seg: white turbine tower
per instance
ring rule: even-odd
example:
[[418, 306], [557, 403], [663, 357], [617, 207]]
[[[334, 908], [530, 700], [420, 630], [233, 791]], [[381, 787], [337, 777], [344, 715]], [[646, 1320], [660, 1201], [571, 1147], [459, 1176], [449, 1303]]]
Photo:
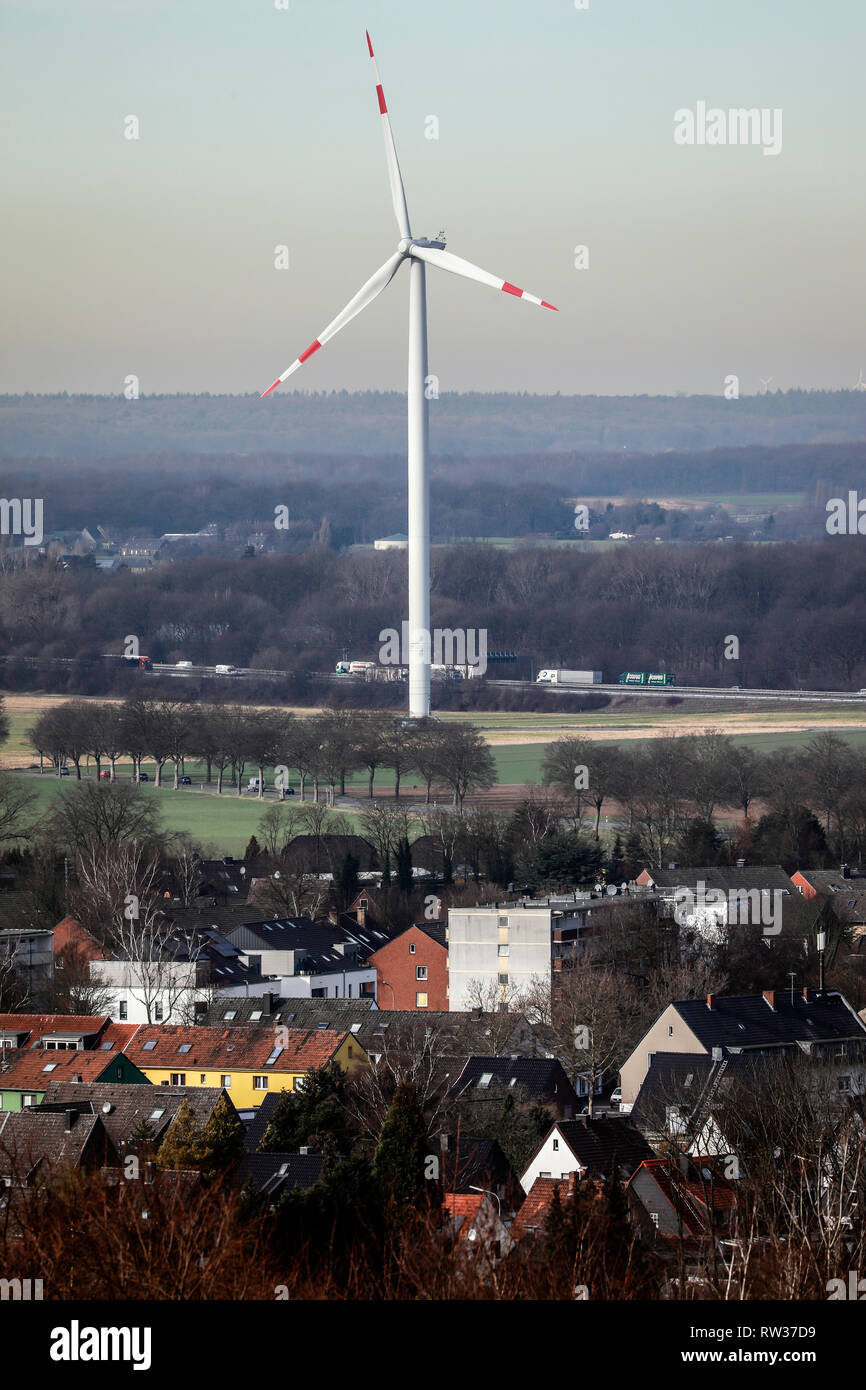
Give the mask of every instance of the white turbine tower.
[[420, 719], [430, 714], [430, 677], [431, 643], [429, 612], [429, 557], [430, 535], [429, 512], [428, 407], [425, 391], [427, 371], [426, 267], [427, 263], [552, 310], [552, 305], [465, 260], [445, 251], [445, 241], [412, 236], [405, 194], [383, 90], [369, 34], [365, 34], [372, 65], [383, 131], [392, 200], [400, 238], [397, 250], [364, 285], [340, 313], [261, 396], [266, 397], [364, 309], [387, 287], [403, 262], [409, 261], [408, 447], [409, 715]]
[[775, 379], [771, 376], [765, 379], [759, 378], [761, 385], [761, 395], [767, 395], [770, 383]]
[[866, 391], [866, 381], [864, 381], [863, 371], [861, 367], [858, 377], [858, 380], [853, 389], [856, 391]]

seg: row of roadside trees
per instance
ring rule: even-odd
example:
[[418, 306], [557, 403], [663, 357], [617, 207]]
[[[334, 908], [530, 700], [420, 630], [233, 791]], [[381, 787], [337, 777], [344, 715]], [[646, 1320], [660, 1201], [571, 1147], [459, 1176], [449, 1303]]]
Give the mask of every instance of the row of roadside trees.
[[227, 782], [241, 796], [245, 771], [254, 769], [258, 777], [258, 796], [263, 798], [268, 770], [275, 769], [275, 785], [284, 797], [295, 777], [303, 801], [310, 786], [316, 803], [323, 785], [344, 796], [347, 777], [360, 772], [366, 776], [368, 798], [373, 800], [375, 775], [384, 771], [393, 774], [395, 798], [401, 797], [401, 785], [411, 773], [424, 785], [425, 803], [430, 804], [433, 787], [447, 787], [454, 805], [460, 808], [468, 791], [494, 785], [497, 773], [489, 746], [469, 723], [413, 722], [382, 712], [359, 712], [336, 707], [302, 719], [289, 712], [234, 704], [200, 704], [136, 696], [124, 702], [69, 701], [42, 712], [27, 734], [39, 758], [40, 772], [48, 765], [59, 775], [66, 766], [81, 780], [82, 766], [94, 762], [97, 777], [105, 771], [115, 781], [120, 763], [131, 762], [133, 780], [141, 781], [145, 763], [153, 763], [155, 785], [161, 787], [168, 767], [176, 789], [188, 760], [203, 764], [205, 783], [221, 795]]

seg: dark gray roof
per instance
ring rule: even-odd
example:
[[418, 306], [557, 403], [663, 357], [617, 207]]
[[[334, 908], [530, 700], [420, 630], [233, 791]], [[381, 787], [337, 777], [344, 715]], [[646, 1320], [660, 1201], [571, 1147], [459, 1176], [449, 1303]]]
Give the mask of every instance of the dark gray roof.
[[582, 1166], [593, 1173], [606, 1178], [611, 1174], [612, 1166], [616, 1164], [618, 1175], [627, 1180], [643, 1160], [656, 1156], [635, 1125], [623, 1117], [580, 1117], [576, 1119], [560, 1121], [557, 1127], [563, 1138]]
[[289, 843], [286, 849], [286, 855], [289, 860], [300, 858], [309, 861], [312, 866], [317, 864], [320, 872], [336, 871], [349, 853], [359, 860], [359, 872], [365, 872], [378, 867], [375, 847], [361, 836], [350, 834], [325, 834], [317, 838], [313, 835], [297, 835]]
[[666, 1125], [668, 1107], [675, 1106], [686, 1124], [704, 1115], [714, 1099], [726, 1093], [734, 1081], [750, 1082], [764, 1077], [768, 1080], [779, 1059], [777, 1055], [769, 1056], [754, 1052], [727, 1054], [719, 1061], [708, 1055], [658, 1052], [654, 1056], [629, 1115], [631, 1121], [646, 1133], [663, 1133]]
[[511, 1165], [494, 1138], [475, 1137], [462, 1134], [458, 1136], [448, 1136], [446, 1147], [439, 1146], [443, 1191], [465, 1193], [478, 1186], [489, 1186], [493, 1184], [515, 1179]]
[[297, 1028], [343, 1031], [351, 1031], [353, 1024], [361, 1022], [374, 1008], [374, 999], [332, 999], [286, 998], [275, 999], [271, 994], [260, 997], [237, 997], [225, 996], [212, 1002], [206, 1014], [198, 1021], [200, 1025], [214, 1027], [261, 1023], [264, 1027], [279, 1024]]
[[[450, 1093], [455, 1097], [471, 1093], [473, 1098], [483, 1097], [493, 1083], [506, 1088], [519, 1086], [535, 1099], [555, 1097], [560, 1104], [576, 1104], [576, 1095], [560, 1063], [552, 1058], [470, 1056]], [[484, 1076], [490, 1076], [491, 1081], [481, 1085]]]
[[272, 1197], [294, 1188], [309, 1189], [320, 1179], [325, 1161], [324, 1154], [303, 1155], [296, 1153], [290, 1154], [269, 1152], [265, 1153], [248, 1153], [241, 1164], [238, 1179], [242, 1188], [250, 1181], [263, 1193]]
[[735, 996], [713, 996], [713, 1008], [709, 1007], [706, 999], [674, 1002], [673, 1006], [705, 1047], [719, 1046], [728, 1049], [793, 1046], [801, 1042], [818, 1042], [857, 1038], [866, 1042], [866, 1028], [841, 994], [832, 990], [819, 997], [813, 990], [808, 1000], [795, 992], [792, 1003], [790, 991], [776, 990], [772, 1008], [763, 995]]
[[[231, 930], [228, 935], [231, 942], [242, 950], [256, 953], [262, 951], [294, 951], [302, 954], [305, 969], [313, 969], [320, 973], [361, 966], [375, 948], [376, 934], [370, 929], [357, 928], [352, 932], [330, 923], [316, 923], [304, 916], [252, 920]], [[383, 934], [379, 944], [384, 944], [387, 937]], [[359, 932], [365, 933], [363, 941]]]
[[41, 1107], [29, 1107], [0, 1114], [0, 1176], [10, 1177], [14, 1185], [24, 1182], [37, 1171], [44, 1174], [52, 1170], [78, 1167], [88, 1153], [93, 1152], [101, 1163], [105, 1156], [105, 1133], [96, 1115], [77, 1113], [69, 1129], [65, 1113], [43, 1112]]
[[780, 865], [748, 866], [741, 868], [729, 866], [680, 867], [676, 869], [663, 869], [647, 868], [646, 872], [650, 875], [654, 884], [659, 888], [672, 889], [683, 887], [693, 888], [702, 881], [708, 889], [719, 889], [725, 891], [733, 889], [779, 889], [792, 895], [797, 894], [797, 889], [788, 875]]
[[[155, 1143], [162, 1142], [185, 1100], [198, 1127], [204, 1127], [225, 1092], [218, 1087], [190, 1087], [129, 1084], [54, 1082], [49, 1084], [38, 1111], [62, 1112], [74, 1108], [80, 1113], [96, 1115], [119, 1153], [134, 1132], [146, 1121]], [[102, 1109], [106, 1104], [111, 1107], [109, 1111]]]

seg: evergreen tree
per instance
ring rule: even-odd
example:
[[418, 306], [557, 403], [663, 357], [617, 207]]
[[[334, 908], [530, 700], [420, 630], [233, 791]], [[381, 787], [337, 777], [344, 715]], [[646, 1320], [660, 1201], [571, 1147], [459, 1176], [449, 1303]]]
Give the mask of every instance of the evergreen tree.
[[239, 1164], [244, 1155], [244, 1129], [234, 1108], [226, 1097], [222, 1095], [214, 1111], [201, 1132], [199, 1146], [201, 1159], [200, 1170], [204, 1176], [212, 1177], [232, 1173]]
[[261, 847], [254, 833], [250, 839], [244, 852], [244, 860], [255, 860], [261, 856]]
[[411, 850], [408, 839], [404, 837], [398, 842], [396, 871], [398, 887], [405, 894], [411, 894], [413, 887], [412, 864]]
[[176, 1117], [158, 1151], [156, 1163], [159, 1169], [200, 1169], [203, 1155], [201, 1143], [201, 1134], [190, 1109], [188, 1102], [184, 1099]]
[[425, 1160], [429, 1150], [429, 1142], [422, 1113], [414, 1087], [408, 1081], [401, 1081], [397, 1086], [391, 1106], [383, 1124], [374, 1158], [374, 1170], [382, 1188], [384, 1196], [400, 1208], [417, 1207], [429, 1201], [433, 1194], [429, 1189], [435, 1186], [425, 1178]]

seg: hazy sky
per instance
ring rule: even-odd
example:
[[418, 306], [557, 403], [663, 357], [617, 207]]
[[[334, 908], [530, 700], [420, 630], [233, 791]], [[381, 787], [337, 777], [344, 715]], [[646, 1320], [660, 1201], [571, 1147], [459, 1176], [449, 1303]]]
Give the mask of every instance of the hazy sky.
[[[397, 240], [364, 30], [368, 24], [376, 47], [416, 235], [447, 233], [449, 249], [559, 305], [558, 316], [432, 269], [428, 276], [431, 364], [442, 389], [621, 393], [721, 392], [726, 373], [738, 373], [744, 393], [772, 374], [775, 386], [851, 386], [866, 363], [864, 0], [592, 0], [583, 12], [570, 0], [289, 0], [287, 12], [266, 0], [2, 0], [2, 136], [4, 164], [2, 390], [120, 392], [127, 374], [137, 374], [143, 392], [260, 391], [296, 357], [395, 248]], [[408, 273], [405, 267], [382, 297], [291, 380], [300, 389], [404, 388]], [[754, 146], [675, 144], [674, 111], [698, 105], [781, 109], [783, 145], [777, 158]], [[277, 244], [289, 247], [290, 270], [273, 268]], [[576, 245], [589, 246], [589, 270], [574, 269]], [[137, 142], [123, 137], [129, 114], [141, 123]], [[424, 138], [430, 115], [439, 120], [439, 140]]]

